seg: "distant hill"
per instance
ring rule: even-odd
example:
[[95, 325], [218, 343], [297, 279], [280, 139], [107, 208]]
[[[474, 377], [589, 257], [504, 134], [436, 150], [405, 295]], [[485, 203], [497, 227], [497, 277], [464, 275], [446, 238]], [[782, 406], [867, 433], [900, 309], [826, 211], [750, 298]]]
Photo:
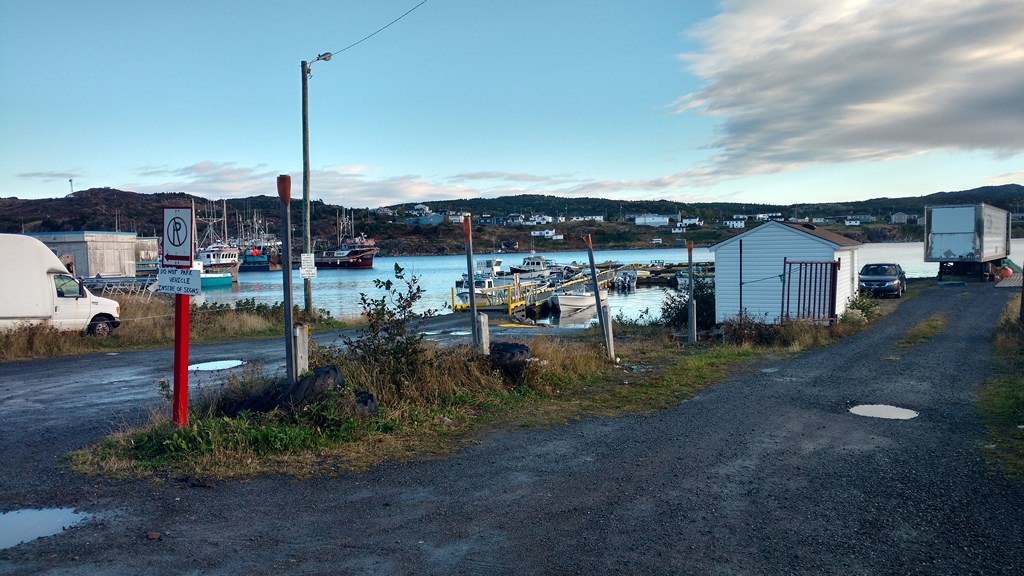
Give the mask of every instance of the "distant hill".
[[[781, 212], [785, 217], [828, 216], [867, 214], [884, 221], [893, 213], [923, 214], [926, 205], [986, 203], [1015, 212], [1024, 212], [1024, 185], [1009, 184], [907, 198], [881, 198], [845, 203], [805, 203], [790, 205], [735, 203], [681, 203], [666, 201], [635, 201], [531, 195], [422, 202], [436, 212], [447, 210], [502, 215], [513, 213], [576, 216], [600, 215], [613, 225], [631, 215], [649, 213], [696, 216], [711, 222], [740, 213]], [[141, 194], [109, 188], [96, 188], [74, 192], [64, 198], [33, 200], [0, 197], [0, 233], [108, 230], [132, 231], [144, 236], [159, 236], [163, 207], [195, 204], [197, 217], [220, 216], [227, 210], [229, 235], [235, 236], [239, 220], [249, 222], [258, 217], [274, 232], [279, 230], [280, 203], [276, 196], [259, 196], [215, 202], [183, 193]], [[385, 251], [428, 253], [458, 253], [461, 234], [453, 225], [432, 230], [404, 225], [402, 217], [388, 218], [376, 217], [366, 208], [354, 210], [357, 229], [379, 239]], [[337, 214], [343, 207], [312, 201], [312, 236], [329, 244], [337, 235]], [[623, 247], [643, 245], [651, 234], [662, 234], [656, 229], [638, 231], [634, 226], [607, 226], [600, 230], [607, 240]], [[517, 241], [527, 247], [531, 241], [528, 230], [483, 231], [479, 226], [481, 247]], [[593, 225], [559, 224], [558, 229], [570, 235], [590, 231]], [[301, 198], [292, 202], [293, 227], [300, 231]], [[413, 204], [402, 204], [390, 207], [409, 211]]]

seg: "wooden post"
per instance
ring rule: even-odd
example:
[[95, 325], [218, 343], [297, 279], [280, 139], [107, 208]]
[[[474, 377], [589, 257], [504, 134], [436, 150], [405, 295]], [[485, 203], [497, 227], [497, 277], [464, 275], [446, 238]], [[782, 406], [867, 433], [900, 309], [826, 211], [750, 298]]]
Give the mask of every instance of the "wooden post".
[[475, 280], [473, 258], [472, 236], [471, 223], [471, 215], [465, 214], [463, 220], [463, 227], [465, 236], [469, 291], [470, 314], [472, 330], [473, 347], [478, 348], [480, 344], [480, 335], [477, 320], [477, 308], [475, 294]]
[[589, 234], [583, 237], [587, 246], [591, 273], [592, 285], [596, 301], [598, 321], [601, 332], [605, 339], [606, 349], [610, 359], [614, 362], [614, 346], [610, 339], [610, 332], [607, 327], [609, 320], [606, 316], [604, 307], [601, 301], [600, 289], [591, 237]]

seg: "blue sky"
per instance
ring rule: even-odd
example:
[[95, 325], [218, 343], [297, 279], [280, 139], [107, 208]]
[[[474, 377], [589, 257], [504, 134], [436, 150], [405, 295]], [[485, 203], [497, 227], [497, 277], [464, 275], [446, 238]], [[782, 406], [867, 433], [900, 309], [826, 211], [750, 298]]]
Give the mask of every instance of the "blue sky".
[[[532, 193], [579, 197], [791, 204], [919, 195], [1024, 180], [1024, 5], [1020, 0], [737, 0], [686, 2], [679, 0], [430, 0], [379, 34], [314, 66], [309, 82], [311, 198], [357, 207]], [[417, 5], [420, 0], [332, 1], [134, 1], [2, 0], [0, 9], [0, 197], [51, 198], [86, 188], [109, 187], [146, 193], [182, 191], [213, 199], [275, 194], [276, 175], [292, 174], [294, 193], [301, 194], [301, 60], [344, 49]]]

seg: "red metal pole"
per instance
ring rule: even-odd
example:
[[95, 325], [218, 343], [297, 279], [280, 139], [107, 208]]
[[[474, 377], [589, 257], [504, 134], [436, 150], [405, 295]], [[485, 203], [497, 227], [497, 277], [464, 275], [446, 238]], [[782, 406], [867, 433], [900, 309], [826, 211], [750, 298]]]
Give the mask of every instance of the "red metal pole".
[[172, 421], [180, 427], [188, 426], [188, 357], [190, 314], [190, 296], [183, 294], [175, 294], [175, 339], [174, 352]]

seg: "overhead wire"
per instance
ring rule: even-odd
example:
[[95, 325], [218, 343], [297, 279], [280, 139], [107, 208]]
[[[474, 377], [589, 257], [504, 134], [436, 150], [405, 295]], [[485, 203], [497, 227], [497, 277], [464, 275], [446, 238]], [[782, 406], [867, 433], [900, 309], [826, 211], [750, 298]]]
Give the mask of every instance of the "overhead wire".
[[386, 29], [400, 20], [427, 2], [429, 0], [423, 0], [410, 9], [387, 24], [363, 38], [337, 51], [334, 51], [330, 54], [334, 55], [338, 54], [354, 47], [371, 38]]

